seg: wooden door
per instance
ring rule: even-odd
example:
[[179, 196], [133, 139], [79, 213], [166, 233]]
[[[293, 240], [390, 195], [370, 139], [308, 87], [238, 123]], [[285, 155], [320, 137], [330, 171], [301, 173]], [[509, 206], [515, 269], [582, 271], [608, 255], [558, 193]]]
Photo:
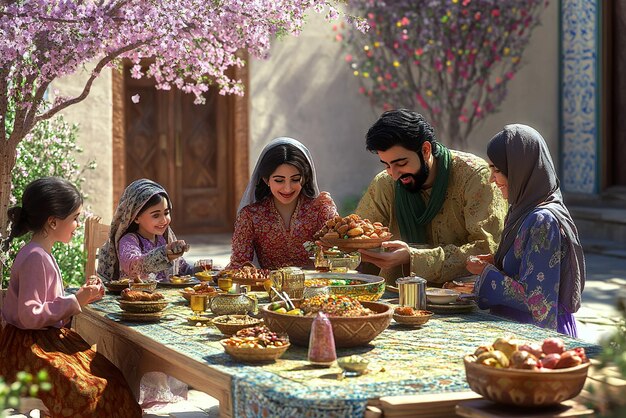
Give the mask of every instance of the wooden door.
[[[238, 202], [248, 177], [247, 162], [247, 114], [236, 117], [232, 114], [243, 107], [238, 103], [241, 99], [219, 95], [216, 89], [211, 89], [205, 95], [206, 103], [202, 105], [193, 104], [194, 96], [177, 90], [156, 90], [152, 80], [131, 78], [129, 67], [124, 70], [123, 87], [120, 92], [123, 109], [123, 145], [114, 148], [114, 162], [116, 149], [124, 154], [121, 168], [124, 186], [139, 178], [150, 178], [161, 184], [168, 192], [172, 201], [172, 227], [177, 234], [224, 232], [232, 231]], [[245, 166], [241, 161], [242, 156], [245, 160]]]

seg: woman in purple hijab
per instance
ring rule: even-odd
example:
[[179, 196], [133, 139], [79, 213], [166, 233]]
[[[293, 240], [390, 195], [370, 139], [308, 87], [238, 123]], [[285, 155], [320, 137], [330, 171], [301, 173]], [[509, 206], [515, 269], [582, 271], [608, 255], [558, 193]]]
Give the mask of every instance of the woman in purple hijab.
[[585, 262], [576, 226], [563, 202], [555, 169], [546, 142], [538, 132], [529, 126], [517, 124], [507, 126], [492, 138], [488, 145], [487, 153], [492, 174], [490, 180], [495, 183], [510, 204], [499, 246], [496, 254], [468, 258], [467, 268], [471, 273], [480, 275], [475, 287], [479, 307], [499, 316], [525, 323], [530, 323], [576, 337], [577, 329], [573, 314], [579, 309], [585, 280]]

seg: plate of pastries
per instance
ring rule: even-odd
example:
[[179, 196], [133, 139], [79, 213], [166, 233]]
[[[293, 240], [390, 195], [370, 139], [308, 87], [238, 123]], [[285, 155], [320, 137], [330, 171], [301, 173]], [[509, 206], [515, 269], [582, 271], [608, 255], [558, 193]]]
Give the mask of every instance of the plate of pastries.
[[341, 250], [369, 249], [380, 247], [382, 243], [391, 239], [392, 235], [389, 231], [388, 227], [383, 226], [381, 222], [372, 222], [367, 219], [363, 219], [354, 213], [345, 217], [337, 216], [327, 221], [325, 225], [314, 237], [319, 240], [325, 245], [331, 247], [335, 246]]

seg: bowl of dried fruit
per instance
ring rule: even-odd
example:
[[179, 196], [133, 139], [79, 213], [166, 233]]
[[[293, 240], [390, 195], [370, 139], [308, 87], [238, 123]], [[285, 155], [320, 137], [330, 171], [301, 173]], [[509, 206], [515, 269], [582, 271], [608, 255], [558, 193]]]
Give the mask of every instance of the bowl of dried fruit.
[[478, 347], [474, 353], [464, 357], [467, 382], [472, 390], [493, 402], [524, 407], [543, 407], [556, 405], [564, 401], [575, 397], [580, 393], [585, 383], [590, 363], [586, 357], [584, 348], [578, 347], [567, 350], [560, 338], [547, 338], [542, 344], [522, 342], [507, 338], [498, 338], [493, 344]]
[[215, 325], [223, 334], [227, 335], [231, 335], [235, 334], [242, 329], [256, 326], [262, 323], [261, 319], [254, 318], [248, 315], [224, 315], [216, 317], [212, 321], [213, 325]]
[[408, 306], [396, 307], [393, 314], [393, 319], [398, 323], [402, 325], [409, 326], [419, 326], [423, 325], [429, 321], [429, 319], [435, 314], [432, 312], [427, 310], [423, 310], [415, 309]]
[[269, 362], [274, 361], [283, 355], [290, 346], [288, 338], [271, 331], [264, 325], [249, 328], [245, 328], [237, 332], [234, 336], [220, 341], [226, 353], [236, 360], [250, 363]]

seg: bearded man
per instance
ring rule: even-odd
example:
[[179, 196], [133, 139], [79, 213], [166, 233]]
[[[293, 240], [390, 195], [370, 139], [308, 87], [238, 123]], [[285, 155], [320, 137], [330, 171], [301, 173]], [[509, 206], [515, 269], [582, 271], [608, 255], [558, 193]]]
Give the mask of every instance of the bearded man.
[[368, 131], [366, 137], [366, 148], [378, 156], [385, 169], [374, 178], [354, 213], [373, 222], [377, 221], [388, 227], [396, 240], [383, 243], [383, 251], [360, 250], [362, 261], [371, 263], [383, 270], [379, 273], [392, 285], [395, 278], [416, 275], [424, 278], [431, 284], [441, 283], [467, 275], [466, 260], [471, 255], [492, 253], [497, 249], [506, 211], [506, 204], [498, 190], [489, 182], [490, 172], [487, 162], [473, 154], [452, 150], [435, 141], [433, 128], [420, 114], [404, 109], [385, 111]]

